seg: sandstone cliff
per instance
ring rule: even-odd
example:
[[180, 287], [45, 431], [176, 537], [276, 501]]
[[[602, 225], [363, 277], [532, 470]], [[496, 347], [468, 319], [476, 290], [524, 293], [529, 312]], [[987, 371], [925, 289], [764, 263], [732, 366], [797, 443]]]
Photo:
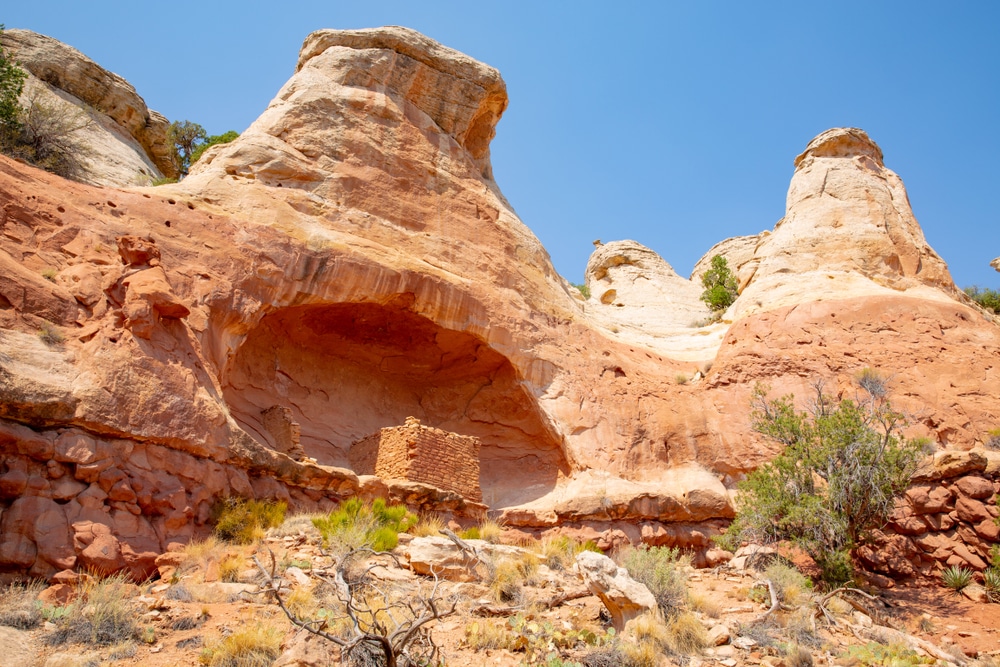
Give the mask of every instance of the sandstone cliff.
[[149, 109], [133, 87], [121, 77], [104, 69], [77, 50], [52, 38], [23, 29], [10, 29], [3, 32], [3, 46], [29, 75], [22, 96], [22, 105], [42, 105], [48, 115], [62, 119], [62, 127], [80, 127], [72, 135], [75, 142], [85, 149], [81, 157], [84, 169], [80, 176], [82, 182], [119, 187], [149, 184], [157, 178], [178, 176], [167, 134], [169, 123], [165, 117]]
[[69, 565], [92, 564], [114, 533], [122, 564], [146, 572], [153, 553], [204, 528], [214, 499], [226, 493], [286, 498], [300, 508], [326, 507], [349, 494], [389, 494], [420, 506], [473, 514], [484, 507], [460, 496], [410, 482], [359, 476], [349, 469], [351, 444], [413, 416], [426, 426], [478, 438], [482, 502], [525, 531], [567, 526], [610, 543], [625, 539], [703, 548], [733, 513], [729, 495], [740, 475], [770, 457], [774, 448], [748, 432], [749, 395], [757, 380], [802, 395], [817, 377], [845, 393], [859, 368], [873, 366], [889, 375], [918, 432], [944, 447], [969, 449], [999, 422], [1000, 368], [983, 361], [1000, 355], [1000, 328], [958, 300], [945, 266], [923, 240], [898, 178], [884, 167], [876, 145], [858, 130], [834, 130], [815, 139], [797, 161], [785, 218], [772, 233], [720, 246], [741, 274], [742, 294], [720, 323], [701, 328], [700, 284], [682, 278], [650, 250], [630, 241], [597, 248], [586, 273], [593, 296], [584, 303], [554, 270], [544, 249], [514, 213], [492, 178], [488, 145], [508, 100], [498, 72], [402, 27], [359, 31], [320, 31], [305, 39], [297, 70], [258, 120], [237, 141], [210, 149], [179, 185], [125, 190], [96, 189], [0, 158], [0, 377], [0, 443], [6, 458], [0, 477], [0, 567], [45, 575]]

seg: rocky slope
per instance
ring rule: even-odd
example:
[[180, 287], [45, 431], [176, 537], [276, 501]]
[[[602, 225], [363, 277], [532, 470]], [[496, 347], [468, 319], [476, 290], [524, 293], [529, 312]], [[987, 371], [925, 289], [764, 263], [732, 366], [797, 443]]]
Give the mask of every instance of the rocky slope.
[[[325, 507], [350, 494], [384, 494], [463, 515], [484, 510], [460, 497], [411, 483], [359, 476], [348, 469], [351, 443], [414, 416], [425, 425], [479, 438], [483, 503], [529, 533], [560, 527], [613, 544], [627, 539], [704, 548], [733, 513], [730, 494], [738, 477], [774, 453], [748, 429], [749, 394], [757, 381], [804, 396], [817, 377], [846, 393], [857, 370], [871, 365], [889, 376], [902, 406], [914, 416], [913, 431], [948, 449], [980, 446], [998, 422], [1000, 328], [961, 300], [943, 263], [924, 242], [898, 177], [883, 166], [879, 148], [860, 130], [833, 130], [817, 137], [797, 160], [785, 218], [771, 233], [724, 245], [741, 279], [742, 293], [720, 323], [700, 328], [699, 283], [682, 279], [656, 254], [630, 241], [598, 247], [586, 273], [592, 296], [585, 302], [553, 269], [545, 250], [515, 214], [492, 179], [488, 146], [507, 101], [503, 80], [495, 70], [404, 28], [320, 32], [306, 38], [296, 71], [262, 115], [238, 140], [209, 150], [180, 184], [115, 191], [72, 183], [0, 158], [0, 364], [1, 530], [0, 568], [42, 575], [104, 557], [148, 573], [155, 552], [204, 530], [215, 497], [232, 494], [288, 498], [299, 509]], [[264, 416], [278, 406], [295, 424], [305, 459], [280, 453]]]

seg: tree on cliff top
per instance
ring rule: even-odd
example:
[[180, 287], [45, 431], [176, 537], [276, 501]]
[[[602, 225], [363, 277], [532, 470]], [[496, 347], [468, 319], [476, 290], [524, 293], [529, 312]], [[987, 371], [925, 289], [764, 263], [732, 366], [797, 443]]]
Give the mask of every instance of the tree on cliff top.
[[820, 382], [809, 411], [796, 410], [791, 395], [774, 400], [767, 399], [767, 387], [757, 384], [753, 394], [752, 426], [757, 432], [786, 446], [783, 452], [772, 461], [760, 467], [740, 483], [736, 518], [719, 542], [732, 549], [744, 541], [767, 543], [788, 540], [801, 547], [820, 567], [825, 581], [835, 584], [851, 579], [851, 553], [870, 539], [872, 530], [883, 527], [898, 497], [904, 492], [923, 455], [924, 441], [904, 438], [901, 431], [905, 424], [904, 416], [893, 409], [887, 397], [886, 381], [869, 368], [857, 375], [860, 390], [857, 400], [835, 400], [824, 393]]
[[720, 255], [715, 255], [711, 261], [711, 267], [702, 275], [702, 282], [704, 289], [700, 299], [706, 303], [713, 312], [720, 312], [726, 310], [735, 300], [737, 296], [737, 285], [736, 280], [729, 268], [726, 258]]

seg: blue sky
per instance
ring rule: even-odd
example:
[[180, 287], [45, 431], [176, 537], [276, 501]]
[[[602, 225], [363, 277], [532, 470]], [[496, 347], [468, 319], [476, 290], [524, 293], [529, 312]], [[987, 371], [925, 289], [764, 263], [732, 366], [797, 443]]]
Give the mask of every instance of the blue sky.
[[901, 175], [929, 243], [945, 258], [958, 285], [1000, 286], [1000, 276], [988, 263], [1000, 254], [1000, 218], [994, 197], [1000, 177], [1000, 37], [1000, 3], [992, 2], [628, 2], [340, 2], [177, 1], [166, 3], [32, 0], [0, 9], [0, 22], [57, 37], [131, 82], [151, 107], [171, 118], [197, 121], [211, 133], [246, 129], [293, 72], [301, 40], [314, 29], [406, 25], [500, 69], [512, 100], [492, 146], [495, 178], [523, 221], [540, 237], [561, 274], [580, 282], [593, 240], [635, 239], [657, 251], [683, 276], [717, 240], [771, 228], [782, 215], [793, 159], [817, 133], [834, 126], [861, 126], [882, 146], [887, 165]]

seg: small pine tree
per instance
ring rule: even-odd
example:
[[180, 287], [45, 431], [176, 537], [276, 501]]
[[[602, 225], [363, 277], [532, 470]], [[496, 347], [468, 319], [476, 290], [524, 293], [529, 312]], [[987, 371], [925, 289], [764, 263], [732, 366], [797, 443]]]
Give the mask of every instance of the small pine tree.
[[711, 266], [702, 277], [702, 283], [705, 288], [700, 298], [706, 303], [713, 312], [720, 312], [726, 310], [735, 300], [737, 296], [737, 285], [736, 280], [729, 268], [726, 258], [720, 255], [715, 255], [711, 261]]

